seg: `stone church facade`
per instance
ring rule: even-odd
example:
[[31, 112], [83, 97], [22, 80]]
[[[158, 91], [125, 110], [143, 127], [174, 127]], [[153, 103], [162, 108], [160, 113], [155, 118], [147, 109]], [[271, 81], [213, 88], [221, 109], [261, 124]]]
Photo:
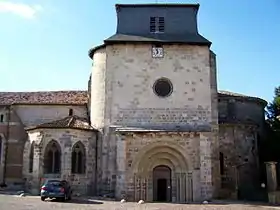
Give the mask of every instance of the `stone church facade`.
[[199, 5], [171, 4], [143, 4], [139, 5], [116, 5], [118, 23], [116, 33], [99, 46], [90, 49], [89, 55], [93, 62], [91, 75], [88, 84], [88, 91], [71, 91], [0, 93], [0, 179], [10, 187], [22, 187], [34, 194], [38, 193], [42, 182], [46, 179], [65, 179], [71, 182], [74, 191], [83, 194], [92, 194], [127, 199], [133, 201], [141, 199], [148, 201], [189, 202], [220, 197], [230, 197], [235, 191], [237, 184], [242, 191], [254, 190], [258, 185], [258, 142], [264, 137], [263, 130], [265, 101], [258, 98], [217, 90], [216, 67], [216, 55], [210, 50], [211, 42], [200, 35], [197, 29], [197, 14]]

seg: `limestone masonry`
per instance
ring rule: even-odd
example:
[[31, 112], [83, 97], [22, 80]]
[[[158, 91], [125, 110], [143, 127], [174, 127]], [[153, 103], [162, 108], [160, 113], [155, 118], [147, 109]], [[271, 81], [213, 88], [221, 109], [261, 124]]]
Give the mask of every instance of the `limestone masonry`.
[[39, 194], [41, 183], [46, 179], [64, 179], [70, 181], [74, 189], [74, 193], [112, 197], [134, 201], [142, 199], [146, 201], [161, 201], [185, 203], [220, 197], [229, 198], [235, 193], [236, 182], [241, 192], [252, 192], [259, 186], [258, 171], [258, 141], [263, 138], [264, 114], [265, 101], [259, 98], [223, 91], [217, 91], [216, 68], [216, 55], [210, 50], [211, 42], [201, 36], [197, 30], [197, 15], [199, 4], [140, 4], [124, 5], [116, 5], [118, 22], [116, 34], [105, 40], [104, 44], [90, 49], [89, 55], [93, 62], [91, 74], [88, 84], [88, 91], [17, 92], [0, 92], [0, 182], [8, 184], [8, 188], [23, 188], [34, 194]]

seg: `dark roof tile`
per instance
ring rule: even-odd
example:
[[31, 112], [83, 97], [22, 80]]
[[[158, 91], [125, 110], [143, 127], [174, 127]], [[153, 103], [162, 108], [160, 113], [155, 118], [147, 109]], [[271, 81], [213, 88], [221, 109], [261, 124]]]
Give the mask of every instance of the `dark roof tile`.
[[26, 128], [27, 132], [28, 130], [43, 129], [62, 128], [69, 129], [73, 129], [90, 130], [94, 130], [94, 128], [90, 126], [90, 124], [86, 118], [82, 118], [77, 116], [69, 116], [62, 119], [53, 121], [47, 123], [39, 124], [39, 125]]
[[87, 91], [43, 91], [41, 92], [0, 92], [0, 105], [21, 104], [72, 104], [79, 105], [86, 104], [88, 101]]
[[191, 34], [193, 33], [179, 35], [175, 34], [166, 34], [162, 33], [164, 34], [144, 34], [140, 35], [126, 34], [116, 34], [110, 37], [104, 41], [105, 43], [114, 42], [146, 42], [148, 43], [153, 42], [168, 43], [172, 44], [177, 43], [185, 43], [189, 44], [206, 45], [210, 46], [211, 42], [206, 39], [202, 36], [198, 34]]
[[200, 5], [198, 4], [191, 4], [175, 3], [145, 3], [147, 4], [143, 3], [145, 4], [116, 4], [115, 6], [116, 8], [123, 7], [190, 7], [199, 8]]

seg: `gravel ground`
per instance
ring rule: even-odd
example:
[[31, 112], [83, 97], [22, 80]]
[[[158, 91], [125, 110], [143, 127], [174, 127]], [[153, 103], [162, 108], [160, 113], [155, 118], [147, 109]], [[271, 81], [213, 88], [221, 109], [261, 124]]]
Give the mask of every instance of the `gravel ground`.
[[266, 206], [253, 204], [229, 203], [224, 202], [219, 204], [174, 204], [152, 203], [139, 204], [135, 203], [124, 203], [109, 201], [104, 201], [89, 199], [84, 199], [80, 198], [74, 199], [70, 202], [64, 202], [50, 201], [41, 202], [40, 197], [32, 196], [20, 197], [13, 195], [5, 195], [1, 194], [0, 197], [0, 210], [49, 210], [53, 209], [60, 210], [66, 209], [71, 210], [88, 210], [86, 209], [95, 210], [129, 210], [127, 209], [135, 210], [139, 209], [140, 210], [194, 210], [241, 210], [239, 209], [246, 210], [253, 210], [280, 209], [280, 207]]

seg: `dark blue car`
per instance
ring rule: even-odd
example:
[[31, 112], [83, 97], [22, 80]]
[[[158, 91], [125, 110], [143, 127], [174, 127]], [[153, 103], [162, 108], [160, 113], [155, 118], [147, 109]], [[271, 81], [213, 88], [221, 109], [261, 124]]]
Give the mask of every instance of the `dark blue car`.
[[41, 200], [43, 201], [47, 198], [53, 199], [54, 198], [62, 200], [62, 201], [71, 200], [72, 190], [70, 185], [67, 181], [63, 180], [47, 180], [43, 185], [41, 188]]

